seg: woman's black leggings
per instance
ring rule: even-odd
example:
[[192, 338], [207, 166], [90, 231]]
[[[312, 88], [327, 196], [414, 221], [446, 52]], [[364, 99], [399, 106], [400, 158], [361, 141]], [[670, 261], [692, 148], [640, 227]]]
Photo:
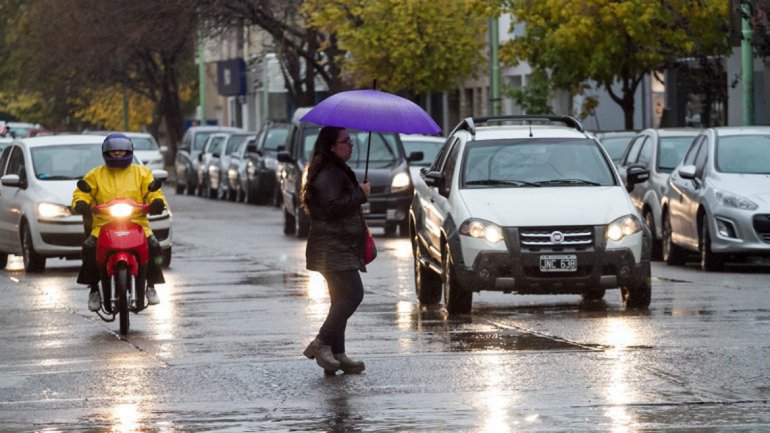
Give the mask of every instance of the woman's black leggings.
[[331, 300], [331, 305], [328, 315], [319, 332], [318, 337], [324, 344], [330, 345], [334, 354], [345, 353], [345, 331], [348, 319], [352, 316], [363, 299], [363, 287], [360, 275], [358, 270], [347, 270], [343, 271], [321, 272], [327, 282]]

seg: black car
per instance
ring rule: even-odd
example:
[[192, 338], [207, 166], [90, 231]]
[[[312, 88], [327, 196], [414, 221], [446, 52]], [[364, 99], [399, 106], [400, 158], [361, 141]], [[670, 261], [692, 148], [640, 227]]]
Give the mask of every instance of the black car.
[[280, 191], [278, 187], [276, 172], [278, 152], [283, 150], [289, 130], [289, 124], [285, 122], [270, 121], [261, 128], [256, 139], [256, 151], [250, 155], [252, 163], [247, 172], [247, 183], [248, 199], [249, 203], [263, 204], [269, 202], [280, 203]]
[[[371, 147], [369, 151], [369, 164], [368, 179], [371, 185], [371, 193], [368, 201], [363, 208], [368, 225], [375, 227], [383, 227], [387, 235], [393, 235], [398, 227], [404, 237], [408, 232], [408, 212], [413, 194], [413, 188], [409, 172], [408, 161], [418, 161], [422, 159], [422, 152], [416, 152], [406, 156], [398, 134], [371, 132]], [[307, 236], [310, 224], [309, 216], [301, 209], [299, 201], [302, 174], [305, 165], [312, 152], [320, 126], [312, 123], [298, 121], [311, 108], [298, 108], [295, 113], [291, 122], [284, 151], [277, 153], [278, 163], [276, 172], [279, 182], [283, 201], [284, 233], [303, 237]], [[347, 129], [354, 144], [352, 157], [347, 163], [355, 172], [359, 182], [363, 181], [366, 161], [368, 132]]]

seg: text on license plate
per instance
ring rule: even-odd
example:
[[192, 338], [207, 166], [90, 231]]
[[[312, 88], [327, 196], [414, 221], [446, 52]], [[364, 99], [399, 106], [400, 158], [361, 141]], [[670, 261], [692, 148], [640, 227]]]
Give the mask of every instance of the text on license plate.
[[362, 211], [365, 215], [366, 214], [370, 213], [370, 203], [367, 202], [367, 203], [362, 204]]
[[540, 272], [575, 272], [577, 269], [577, 259], [575, 255], [540, 255]]

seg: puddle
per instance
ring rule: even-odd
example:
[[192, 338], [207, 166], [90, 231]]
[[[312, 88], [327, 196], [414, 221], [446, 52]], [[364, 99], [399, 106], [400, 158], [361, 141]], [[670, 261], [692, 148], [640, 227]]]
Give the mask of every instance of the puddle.
[[494, 332], [474, 332], [450, 333], [449, 336], [451, 343], [450, 351], [463, 352], [490, 351], [496, 350], [511, 351], [526, 351], [531, 350], [535, 351], [552, 350], [586, 350], [585, 347], [563, 341], [553, 339], [531, 334], [524, 334], [516, 332], [492, 331]]

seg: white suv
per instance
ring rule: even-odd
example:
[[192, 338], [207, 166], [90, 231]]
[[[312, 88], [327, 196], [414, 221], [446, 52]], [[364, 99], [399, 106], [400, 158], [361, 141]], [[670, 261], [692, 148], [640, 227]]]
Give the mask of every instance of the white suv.
[[628, 189], [646, 180], [649, 174], [643, 167], [629, 167], [627, 174], [628, 187], [621, 181], [610, 158], [595, 138], [584, 130], [576, 119], [566, 116], [498, 116], [464, 119], [450, 135], [433, 164], [414, 179], [415, 194], [410, 210], [410, 230], [414, 255], [416, 292], [419, 302], [429, 304], [439, 303], [443, 291], [445, 307], [450, 314], [470, 313], [473, 291], [489, 290], [525, 294], [580, 294], [587, 300], [601, 300], [606, 289], [620, 287], [625, 308], [648, 308], [651, 299], [650, 272], [651, 235], [629, 197]]

